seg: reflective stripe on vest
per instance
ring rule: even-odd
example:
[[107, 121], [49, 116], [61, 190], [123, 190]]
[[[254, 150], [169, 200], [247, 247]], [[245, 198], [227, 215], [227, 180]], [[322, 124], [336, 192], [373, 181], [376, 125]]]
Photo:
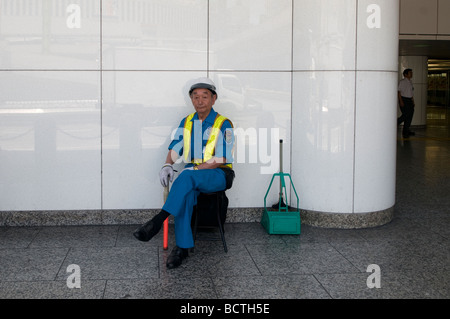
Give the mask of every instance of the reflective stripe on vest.
[[[203, 159], [193, 159], [191, 162], [195, 164], [200, 164], [209, 160], [214, 156], [215, 151], [215, 147], [217, 143], [217, 137], [221, 136], [221, 128], [224, 122], [227, 118], [219, 114], [217, 114], [211, 131], [207, 142], [205, 148]], [[186, 117], [184, 125], [183, 135], [184, 145], [184, 157], [186, 162], [189, 161], [190, 149], [192, 129], [192, 119], [196, 113], [193, 113]], [[232, 168], [232, 164], [226, 164], [222, 165], [227, 167]]]

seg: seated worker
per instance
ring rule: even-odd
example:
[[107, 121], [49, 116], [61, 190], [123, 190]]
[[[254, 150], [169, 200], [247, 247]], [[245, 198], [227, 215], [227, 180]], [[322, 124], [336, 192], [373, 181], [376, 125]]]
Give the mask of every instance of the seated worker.
[[191, 220], [193, 209], [197, 202], [197, 198], [200, 193], [208, 193], [230, 189], [234, 176], [232, 165], [233, 160], [232, 153], [234, 142], [233, 124], [230, 120], [214, 111], [213, 106], [217, 99], [216, 86], [209, 78], [199, 78], [190, 88], [189, 95], [196, 112], [182, 119], [174, 138], [168, 148], [169, 150], [166, 160], [159, 173], [161, 185], [165, 188], [174, 178], [174, 172], [173, 165], [182, 153], [186, 163], [185, 167], [173, 183], [162, 210], [150, 220], [136, 229], [133, 234], [139, 241], [148, 241], [159, 232], [165, 219], [170, 215], [174, 216], [176, 246], [172, 250], [165, 265], [170, 269], [178, 267], [188, 255], [188, 249], [194, 247], [194, 243], [191, 225]]

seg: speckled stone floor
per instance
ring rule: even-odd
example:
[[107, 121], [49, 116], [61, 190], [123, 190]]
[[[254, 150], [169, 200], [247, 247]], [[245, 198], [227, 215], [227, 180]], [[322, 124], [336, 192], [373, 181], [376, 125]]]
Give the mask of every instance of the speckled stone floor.
[[[23, 227], [0, 227], [0, 299], [40, 298], [47, 299], [79, 298], [88, 299], [302, 299], [370, 299], [374, 298], [405, 299], [449, 299], [450, 294], [450, 138], [448, 126], [431, 126], [416, 131], [416, 136], [404, 140], [398, 133], [396, 206], [394, 219], [388, 224], [373, 228], [350, 230], [317, 228], [302, 224], [301, 235], [269, 235], [259, 223], [226, 223], [225, 231], [229, 253], [224, 252], [222, 242], [198, 240], [196, 248], [178, 269], [166, 270], [165, 261], [174, 244], [173, 225], [170, 225], [169, 250], [162, 249], [162, 232], [148, 243], [139, 242], [131, 235], [137, 225]], [[369, 265], [378, 265], [379, 271], [368, 270]], [[79, 266], [78, 271], [69, 265]]]

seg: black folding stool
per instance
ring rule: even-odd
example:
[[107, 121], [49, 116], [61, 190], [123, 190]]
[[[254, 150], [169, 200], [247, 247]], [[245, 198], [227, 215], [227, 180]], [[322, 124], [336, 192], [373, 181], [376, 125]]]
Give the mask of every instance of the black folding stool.
[[[195, 242], [197, 235], [199, 224], [200, 220], [200, 227], [211, 228], [218, 227], [225, 252], [227, 253], [228, 250], [224, 234], [224, 225], [226, 216], [222, 215], [220, 211], [223, 204], [223, 200], [228, 200], [225, 195], [225, 190], [216, 192], [208, 193], [200, 193], [197, 199], [197, 204], [198, 205], [194, 206], [193, 215], [194, 220], [193, 227], [193, 237]], [[204, 205], [211, 200], [210, 196], [214, 196], [214, 203], [208, 207]], [[204, 210], [214, 210], [213, 214], [206, 216]], [[218, 240], [213, 238], [206, 238], [209, 240]]]

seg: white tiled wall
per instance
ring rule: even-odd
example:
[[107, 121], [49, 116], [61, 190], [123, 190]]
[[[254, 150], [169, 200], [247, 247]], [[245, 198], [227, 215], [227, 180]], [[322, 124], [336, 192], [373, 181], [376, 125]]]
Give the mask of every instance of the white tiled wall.
[[256, 0], [236, 1], [229, 0], [225, 1], [210, 1], [209, 32], [210, 39], [209, 48], [209, 68], [216, 70], [291, 70], [291, 62], [292, 20], [292, 5], [291, 0]]
[[[216, 110], [231, 118], [235, 125], [238, 143], [236, 149], [237, 165], [236, 189], [229, 190], [230, 207], [261, 206], [272, 174], [278, 171], [279, 139], [284, 139], [284, 169], [289, 171], [290, 137], [290, 115], [292, 7], [291, 0], [250, 1], [164, 0], [104, 0], [42, 1], [7, 0], [1, 2], [0, 38], [0, 84], [0, 144], [1, 168], [0, 175], [0, 210], [50, 210], [159, 208], [162, 203], [162, 190], [157, 176], [165, 157], [170, 136], [182, 117], [193, 110], [186, 92], [191, 79], [209, 75], [218, 85], [219, 99], [215, 106]], [[242, 189], [254, 189], [251, 193], [243, 193]], [[276, 187], [272, 195], [274, 202], [277, 192]]]
[[[392, 84], [397, 82], [397, 74], [393, 72], [383, 72], [363, 71], [358, 73], [356, 87], [356, 102], [355, 140], [354, 211], [359, 212], [365, 212], [376, 211], [380, 209], [380, 198], [386, 207], [392, 207], [395, 203], [396, 153], [397, 142], [395, 138], [397, 131], [396, 121], [397, 117], [396, 108], [392, 107], [397, 98], [397, 87]], [[378, 135], [376, 139], [370, 138], [374, 134]]]
[[101, 106], [99, 102], [100, 86], [100, 73], [95, 71], [0, 71], [1, 95], [0, 120], [0, 157], [1, 161], [0, 180], [0, 210], [42, 210], [95, 209], [101, 207]]
[[355, 72], [341, 72], [299, 72], [294, 74], [292, 127], [292, 147], [294, 151], [292, 155], [292, 162], [297, 164], [291, 168], [294, 179], [299, 184], [296, 188], [302, 196], [302, 208], [315, 211], [342, 212], [352, 211], [352, 198], [353, 154], [354, 120]]
[[396, 100], [398, 40], [398, 2], [386, 0], [382, 1], [340, 1], [296, 1], [294, 6], [293, 63], [294, 67], [292, 99], [292, 175], [299, 185], [299, 192], [302, 196], [301, 207], [308, 210], [338, 213], [357, 212], [361, 213], [386, 209], [394, 205], [395, 183], [395, 164]]
[[355, 1], [351, 0], [346, 0], [330, 1], [324, 0], [312, 1], [303, 0], [295, 2], [294, 17], [293, 66], [295, 70], [355, 70], [355, 42], [356, 27], [355, 23], [356, 19]]
[[450, 12], [450, 1], [446, 0], [400, 0], [400, 33], [403, 39], [447, 39], [450, 32], [450, 22], [449, 18]]
[[371, 0], [360, 0], [358, 3], [358, 16], [357, 51], [358, 55], [357, 60], [357, 70], [375, 70], [379, 71], [396, 70], [398, 62], [398, 39], [396, 35], [399, 33], [398, 19], [399, 15], [399, 6], [393, 5], [391, 0], [381, 0], [375, 2]]
[[147, 70], [151, 71], [160, 70], [206, 70], [207, 66], [208, 24], [208, 0], [178, 1], [148, 0], [103, 0], [102, 30], [103, 58], [103, 68], [107, 70]]
[[[392, 0], [318, 0], [96, 0], [46, 1], [5, 0], [0, 2], [1, 9], [0, 26], [0, 210], [56, 210], [161, 208], [163, 198], [158, 173], [166, 155], [171, 133], [182, 118], [193, 110], [187, 92], [191, 79], [207, 75], [217, 83], [219, 98], [214, 108], [234, 121], [236, 135], [236, 185], [227, 192], [231, 207], [261, 207], [273, 173], [279, 170], [279, 139], [283, 140], [283, 171], [292, 173], [302, 208], [330, 212], [346, 212], [384, 209], [364, 200], [368, 191], [377, 191], [392, 180], [382, 179], [369, 189], [365, 185], [368, 176], [359, 175], [359, 161], [366, 163], [365, 145], [355, 143], [355, 134], [361, 132], [361, 139], [389, 139], [389, 130], [381, 138], [364, 132], [367, 101], [357, 91], [381, 81], [393, 81], [387, 73], [397, 71], [396, 39], [399, 24], [389, 25], [390, 20], [398, 22], [398, 1]], [[382, 14], [382, 28], [367, 29], [368, 5], [376, 3]], [[268, 205], [277, 202], [278, 185], [277, 181], [271, 190]], [[386, 199], [377, 198], [378, 203], [392, 200], [388, 186]], [[388, 114], [368, 113], [383, 121]], [[377, 104], [389, 104], [389, 95]], [[361, 71], [377, 71], [372, 79], [368, 74]], [[354, 190], [354, 185], [361, 186], [361, 194]], [[390, 168], [380, 167], [383, 173]], [[380, 90], [390, 90], [383, 85]]]
[[[99, 70], [100, 66], [100, 1], [76, 0], [67, 1], [49, 0], [36, 0], [32, 1], [18, 0], [7, 0], [1, 2], [0, 37], [0, 69], [27, 70]], [[78, 16], [78, 7], [80, 11]]]

